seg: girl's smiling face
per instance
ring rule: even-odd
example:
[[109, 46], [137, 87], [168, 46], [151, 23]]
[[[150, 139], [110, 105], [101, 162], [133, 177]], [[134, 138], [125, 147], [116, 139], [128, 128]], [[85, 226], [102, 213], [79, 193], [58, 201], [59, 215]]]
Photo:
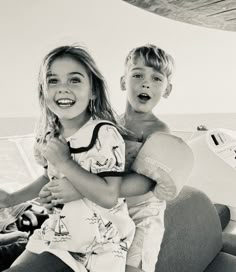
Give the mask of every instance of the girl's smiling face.
[[47, 105], [49, 108], [61, 121], [66, 120], [70, 120], [80, 118], [85, 118], [88, 114], [87, 108], [88, 108], [89, 101], [92, 97], [92, 88], [89, 75], [84, 65], [78, 61], [68, 56], [60, 57], [54, 60], [49, 68], [46, 77], [46, 92], [45, 97]]

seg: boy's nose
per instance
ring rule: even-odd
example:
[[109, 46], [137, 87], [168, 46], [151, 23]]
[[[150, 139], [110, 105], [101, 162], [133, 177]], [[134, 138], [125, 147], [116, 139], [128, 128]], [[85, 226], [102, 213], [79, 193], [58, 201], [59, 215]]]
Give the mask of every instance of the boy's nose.
[[150, 88], [149, 85], [150, 84], [144, 83], [142, 84], [142, 88], [150, 89], [148, 88]]

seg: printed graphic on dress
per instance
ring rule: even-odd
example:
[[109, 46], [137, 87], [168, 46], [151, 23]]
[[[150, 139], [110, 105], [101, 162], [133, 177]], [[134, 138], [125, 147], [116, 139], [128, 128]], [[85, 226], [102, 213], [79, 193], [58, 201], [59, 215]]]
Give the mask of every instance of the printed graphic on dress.
[[117, 249], [113, 250], [112, 253], [113, 253], [115, 257], [122, 258], [126, 258], [128, 250], [128, 246], [126, 240], [128, 238], [122, 238], [124, 239], [120, 239], [120, 242], [118, 246], [117, 244]]
[[71, 235], [70, 235], [65, 223], [63, 219], [66, 217], [62, 215], [60, 215], [56, 226], [55, 229], [54, 237], [53, 242], [63, 242], [67, 240], [69, 240], [71, 239]]

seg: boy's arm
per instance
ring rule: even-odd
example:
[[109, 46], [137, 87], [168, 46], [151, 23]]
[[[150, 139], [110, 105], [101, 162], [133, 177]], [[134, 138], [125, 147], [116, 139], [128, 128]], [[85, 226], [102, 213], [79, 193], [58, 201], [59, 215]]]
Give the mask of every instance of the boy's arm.
[[27, 186], [17, 191], [12, 193], [8, 193], [2, 190], [0, 190], [0, 207], [4, 208], [12, 206], [14, 206], [21, 203], [32, 199], [37, 197], [41, 189], [49, 180], [46, 174], [41, 176], [33, 182]]
[[135, 196], [142, 195], [148, 192], [153, 189], [156, 183], [152, 180], [140, 174], [138, 174], [134, 172], [128, 174], [123, 177], [121, 185], [121, 189], [120, 196], [123, 197], [130, 197]]
[[180, 138], [176, 136], [170, 134], [157, 132], [149, 136], [144, 144], [140, 150], [132, 166], [132, 170], [138, 173], [146, 176], [153, 180], [157, 183], [154, 190], [154, 194], [158, 199], [165, 200], [171, 200], [176, 197], [188, 180], [192, 170], [194, 161], [193, 153], [190, 147]]

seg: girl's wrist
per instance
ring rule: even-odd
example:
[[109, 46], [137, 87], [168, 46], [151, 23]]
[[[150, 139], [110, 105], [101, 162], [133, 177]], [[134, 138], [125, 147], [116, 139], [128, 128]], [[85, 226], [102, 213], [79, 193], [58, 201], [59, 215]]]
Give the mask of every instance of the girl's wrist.
[[72, 163], [74, 162], [71, 156], [70, 159], [68, 156], [68, 158], [64, 160], [59, 163], [58, 162], [57, 168], [59, 171], [65, 174], [67, 171], [68, 167], [70, 167], [71, 163]]

